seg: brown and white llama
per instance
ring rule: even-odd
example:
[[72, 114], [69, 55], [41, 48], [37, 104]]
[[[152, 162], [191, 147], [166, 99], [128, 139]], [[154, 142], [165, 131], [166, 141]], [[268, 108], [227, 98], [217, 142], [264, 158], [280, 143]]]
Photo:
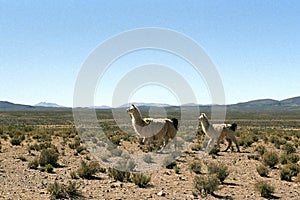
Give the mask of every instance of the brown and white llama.
[[205, 113], [202, 113], [199, 118], [200, 123], [203, 131], [209, 139], [208, 144], [206, 148], [208, 151], [213, 148], [212, 144], [213, 145], [217, 142], [218, 147], [220, 143], [225, 137], [228, 142], [228, 145], [225, 151], [227, 151], [231, 146], [233, 141], [236, 145], [238, 152], [240, 152], [239, 146], [237, 140], [235, 136], [235, 131], [237, 127], [237, 123], [229, 124], [210, 124], [208, 119]]
[[142, 118], [141, 112], [139, 110], [136, 106], [132, 104], [128, 110], [127, 108], [127, 111], [130, 115], [132, 120], [132, 124], [134, 128], [135, 131], [139, 137], [143, 139], [143, 143], [147, 143], [148, 144], [152, 142], [156, 143], [160, 146], [162, 146], [161, 151], [162, 151], [167, 144], [168, 144], [169, 140], [175, 138], [178, 128], [178, 120], [175, 118], [170, 119], [164, 118], [159, 119], [149, 118]]

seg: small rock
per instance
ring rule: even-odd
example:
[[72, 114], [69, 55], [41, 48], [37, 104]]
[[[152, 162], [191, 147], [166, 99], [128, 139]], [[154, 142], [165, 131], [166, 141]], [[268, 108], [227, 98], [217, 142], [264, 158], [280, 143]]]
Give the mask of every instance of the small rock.
[[165, 192], [163, 190], [159, 192], [156, 194], [159, 196], [165, 196]]
[[165, 172], [164, 173], [164, 174], [169, 175], [171, 175], [171, 172], [167, 171]]

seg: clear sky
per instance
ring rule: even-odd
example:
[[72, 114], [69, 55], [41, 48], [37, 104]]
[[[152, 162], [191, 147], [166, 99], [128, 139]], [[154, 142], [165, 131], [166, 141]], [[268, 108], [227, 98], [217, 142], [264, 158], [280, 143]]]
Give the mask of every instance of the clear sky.
[[[115, 35], [127, 30], [146, 27], [159, 27], [175, 30], [193, 39], [203, 48], [213, 61], [221, 77], [224, 86], [227, 104], [263, 98], [271, 98], [279, 100], [299, 95], [300, 83], [299, 79], [300, 71], [300, 2], [296, 0], [292, 1], [257, 1], [253, 0], [245, 1], [225, 1], [221, 0], [209, 1], [188, 0], [184, 1], [168, 0], [92, 1], [18, 1], [0, 0], [0, 100], [32, 105], [42, 101], [55, 103], [66, 106], [72, 106], [74, 86], [78, 74], [82, 65], [91, 52], [102, 42]], [[98, 88], [95, 94], [95, 105], [111, 105], [112, 94], [115, 87], [124, 74], [136, 66], [153, 62], [171, 66], [187, 80], [196, 93], [197, 103], [206, 104], [212, 103], [203, 79], [194, 75], [189, 65], [182, 60], [166, 53], [148, 50], [125, 56], [116, 61], [99, 82]], [[178, 103], [172, 93], [164, 88], [157, 85], [142, 88], [132, 93], [130, 101], [158, 102], [173, 104]]]

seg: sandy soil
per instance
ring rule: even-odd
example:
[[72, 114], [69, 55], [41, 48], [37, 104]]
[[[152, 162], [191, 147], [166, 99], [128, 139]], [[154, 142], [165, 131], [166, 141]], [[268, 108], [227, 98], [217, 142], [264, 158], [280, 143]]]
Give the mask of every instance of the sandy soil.
[[[47, 189], [48, 185], [55, 181], [66, 184], [70, 181], [75, 181], [80, 185], [79, 189], [83, 195], [78, 199], [226, 199], [264, 199], [254, 190], [254, 183], [258, 180], [264, 180], [271, 184], [275, 189], [274, 197], [282, 199], [300, 199], [300, 183], [283, 181], [280, 180], [279, 172], [279, 168], [271, 170], [268, 178], [262, 178], [256, 171], [256, 167], [262, 163], [257, 160], [248, 159], [248, 156], [254, 153], [254, 149], [257, 143], [246, 149], [241, 148], [242, 153], [232, 152], [221, 152], [214, 158], [210, 156], [201, 157], [203, 153], [190, 150], [182, 155], [177, 161], [177, 165], [180, 173], [176, 173], [174, 169], [167, 169], [165, 168], [147, 173], [152, 178], [149, 187], [145, 188], [140, 188], [133, 183], [115, 181], [105, 173], [98, 173], [92, 180], [78, 179], [71, 179], [70, 174], [71, 171], [76, 171], [80, 165], [81, 160], [91, 157], [88, 153], [84, 154], [74, 155], [75, 151], [67, 147], [62, 147], [62, 138], [57, 136], [53, 136], [52, 143], [56, 145], [61, 153], [58, 163], [62, 166], [54, 169], [54, 173], [41, 172], [40, 170], [28, 169], [28, 163], [34, 159], [34, 154], [38, 155], [39, 152], [28, 152], [28, 145], [25, 141], [21, 146], [13, 146], [7, 141], [1, 139], [2, 147], [0, 155], [0, 199], [50, 199], [50, 195]], [[206, 173], [205, 163], [214, 162], [219, 162], [229, 167], [230, 173], [223, 185], [220, 185], [214, 196], [209, 195], [205, 197], [197, 196], [193, 195], [194, 186], [193, 181], [195, 174], [189, 170], [189, 163], [197, 158], [202, 160], [204, 164], [203, 173]], [[27, 159], [22, 162], [21, 157]]]

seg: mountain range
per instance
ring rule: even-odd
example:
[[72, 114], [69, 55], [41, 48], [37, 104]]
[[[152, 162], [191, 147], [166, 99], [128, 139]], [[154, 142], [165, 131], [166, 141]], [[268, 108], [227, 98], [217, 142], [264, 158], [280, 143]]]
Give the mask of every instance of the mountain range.
[[[261, 99], [245, 102], [234, 104], [227, 105], [227, 111], [251, 111], [255, 112], [264, 111], [300, 111], [300, 96], [283, 100], [280, 101], [271, 99]], [[0, 101], [0, 111], [14, 111], [47, 110], [68, 109], [72, 109], [69, 107], [64, 107], [54, 103], [41, 102], [32, 106], [30, 105], [15, 104], [10, 102], [4, 101]], [[180, 106], [173, 106], [168, 104], [146, 103], [135, 103], [135, 105], [145, 107], [178, 107]], [[192, 104], [185, 104], [180, 107], [191, 107], [197, 106], [201, 107], [206, 108], [210, 107], [210, 105], [199, 105], [191, 103]], [[109, 106], [96, 106], [93, 108], [100, 109], [109, 109]], [[119, 107], [122, 108], [128, 107], [131, 105], [128, 103]]]

